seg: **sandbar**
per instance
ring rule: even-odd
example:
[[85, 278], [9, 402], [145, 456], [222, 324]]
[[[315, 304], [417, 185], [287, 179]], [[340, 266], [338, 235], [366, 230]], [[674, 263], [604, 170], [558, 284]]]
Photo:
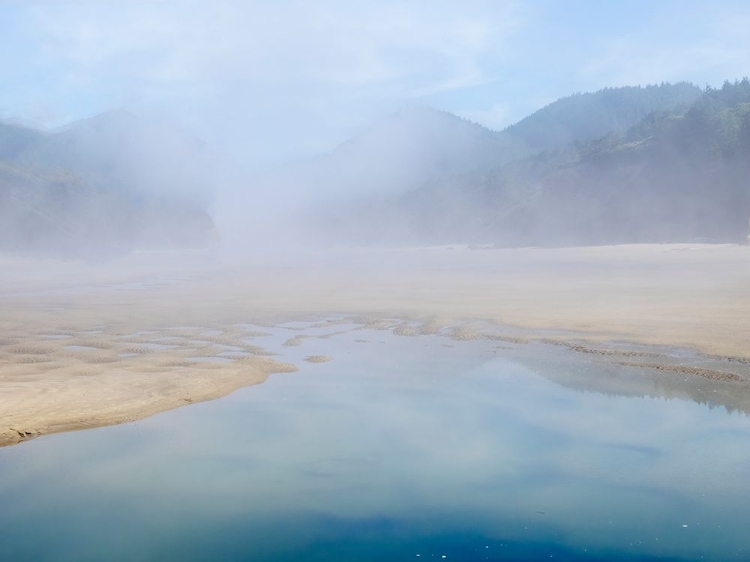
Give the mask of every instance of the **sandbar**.
[[[691, 349], [706, 356], [746, 365], [750, 360], [750, 247], [735, 245], [684, 244], [640, 245], [580, 248], [470, 249], [466, 247], [338, 250], [275, 253], [244, 260], [197, 256], [133, 256], [110, 264], [89, 265], [0, 256], [0, 445], [13, 444], [42, 434], [125, 422], [194, 402], [220, 397], [241, 387], [262, 382], [272, 373], [295, 370], [283, 357], [271, 357], [263, 348], [261, 337], [250, 346], [240, 325], [269, 326], [300, 320], [324, 322], [333, 317], [406, 336], [445, 333], [458, 342], [479, 336], [489, 325], [498, 340], [517, 341], [583, 342], [582, 349], [612, 341]], [[216, 345], [242, 349], [247, 356], [215, 361]], [[306, 334], [292, 335], [286, 345], [297, 346]], [[688, 364], [679, 373], [701, 375]], [[625, 362], [621, 353], [613, 361]]]

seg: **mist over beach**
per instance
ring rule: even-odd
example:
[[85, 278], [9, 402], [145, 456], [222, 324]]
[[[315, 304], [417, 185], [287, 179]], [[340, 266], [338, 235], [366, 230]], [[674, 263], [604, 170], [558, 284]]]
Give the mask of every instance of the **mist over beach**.
[[750, 9], [743, 2], [584, 3], [526, 0], [494, 2], [189, 2], [109, 0], [105, 2], [13, 2], [0, 5], [4, 84], [0, 104], [0, 522], [10, 537], [0, 543], [0, 560], [67, 560], [394, 560], [432, 557], [465, 560], [742, 560], [746, 557], [750, 467], [741, 455], [750, 434]]

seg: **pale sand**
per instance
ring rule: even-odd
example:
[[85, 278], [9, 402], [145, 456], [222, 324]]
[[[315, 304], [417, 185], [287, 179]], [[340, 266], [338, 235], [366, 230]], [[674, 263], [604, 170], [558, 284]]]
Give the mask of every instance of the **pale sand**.
[[[633, 245], [628, 246], [564, 249], [478, 250], [448, 249], [339, 251], [300, 258], [266, 258], [243, 267], [218, 265], [201, 255], [197, 266], [189, 260], [137, 256], [107, 268], [66, 264], [10, 259], [0, 262], [0, 443], [9, 444], [42, 433], [117, 423], [142, 417], [194, 401], [212, 399], [246, 385], [264, 381], [269, 373], [294, 368], [263, 357], [262, 338], [255, 347], [239, 341], [250, 336], [235, 326], [244, 323], [271, 326], [283, 321], [349, 315], [369, 328], [393, 330], [400, 335], [434, 334], [448, 326], [455, 340], [472, 339], [484, 330], [480, 320], [496, 324], [509, 342], [533, 338], [614, 340], [692, 348], [707, 354], [750, 361], [750, 248], [730, 245]], [[256, 356], [228, 363], [191, 363], [186, 358], [216, 355], [207, 344], [191, 345], [190, 340], [236, 346]], [[177, 336], [178, 347], [153, 350], [154, 339]], [[219, 335], [196, 337], [194, 327], [222, 331]], [[351, 322], [353, 318], [318, 324], [322, 327]], [[65, 345], [90, 347], [94, 350], [70, 350]], [[122, 337], [142, 330], [159, 332]], [[74, 339], [50, 339], [64, 335], [74, 335]], [[293, 337], [287, 344], [296, 344], [303, 338]]]
[[314, 355], [310, 356], [306, 356], [304, 360], [311, 363], [324, 363], [328, 362], [332, 360], [332, 357], [328, 356], [320, 355]]
[[[230, 363], [193, 362], [203, 354], [194, 350], [146, 351], [138, 355], [123, 357], [106, 349], [101, 352], [73, 351], [49, 346], [28, 348], [22, 344], [3, 346], [0, 356], [0, 446], [16, 443], [43, 434], [121, 423], [134, 420], [190, 403], [218, 398], [242, 387], [264, 382], [271, 373], [295, 371], [295, 366], [260, 357], [242, 357]], [[125, 351], [139, 348], [122, 346]]]

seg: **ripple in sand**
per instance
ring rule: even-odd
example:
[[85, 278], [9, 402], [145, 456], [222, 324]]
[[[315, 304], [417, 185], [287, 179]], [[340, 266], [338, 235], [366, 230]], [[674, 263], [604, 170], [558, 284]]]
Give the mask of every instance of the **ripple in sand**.
[[98, 351], [101, 349], [96, 347], [85, 345], [67, 345], [62, 347], [65, 348], [63, 349], [74, 351]]
[[288, 347], [293, 347], [300, 346], [303, 340], [313, 337], [308, 335], [298, 335], [289, 339], [283, 343], [283, 346]]
[[332, 360], [332, 357], [321, 355], [311, 355], [313, 356], [308, 356], [303, 359], [307, 362], [314, 363], [323, 363], [328, 362]]
[[192, 363], [229, 363], [233, 362], [233, 359], [227, 357], [209, 356], [204, 357], [190, 357], [186, 358], [186, 361]]
[[174, 349], [180, 346], [169, 344], [163, 344], [148, 342], [150, 343], [138, 343], [139, 347], [149, 350], [159, 350]]

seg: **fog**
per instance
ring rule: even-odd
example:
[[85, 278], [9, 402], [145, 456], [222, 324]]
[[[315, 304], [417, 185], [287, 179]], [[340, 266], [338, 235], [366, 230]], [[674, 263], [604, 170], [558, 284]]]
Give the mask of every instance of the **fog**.
[[[696, 5], [688, 33], [662, 17], [662, 10], [640, 2], [632, 6], [558, 7], [537, 1], [400, 3], [296, 2], [108, 2], [12, 3], [2, 8], [8, 85], [0, 96], [0, 172], [3, 176], [1, 246], [5, 251], [88, 260], [146, 250], [201, 248], [241, 259], [255, 252], [329, 246], [406, 246], [460, 243], [505, 246], [549, 246], [641, 242], [742, 241], [750, 205], [741, 181], [750, 125], [742, 105], [750, 94], [744, 88], [717, 101], [706, 88], [742, 78], [749, 63], [746, 52], [748, 8], [728, 1], [715, 8]], [[692, 134], [693, 144], [679, 143]]]
[[111, 559], [391, 560], [516, 558], [523, 559], [746, 559], [748, 519], [740, 506], [750, 473], [741, 453], [750, 435], [750, 6], [746, 0], [591, 2], [535, 0], [396, 1], [386, 0], [13, 0], [0, 3], [0, 518], [6, 531], [0, 546], [2, 560], [82, 559], [96, 551]]

